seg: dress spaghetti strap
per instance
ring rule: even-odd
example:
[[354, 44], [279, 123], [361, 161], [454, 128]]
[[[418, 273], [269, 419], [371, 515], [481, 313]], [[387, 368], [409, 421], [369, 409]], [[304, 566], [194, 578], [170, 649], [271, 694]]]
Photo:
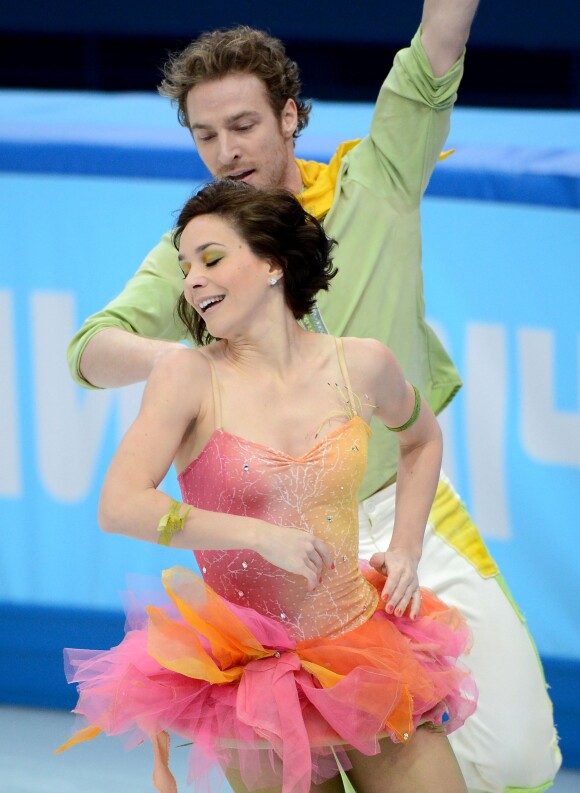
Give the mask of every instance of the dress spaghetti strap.
[[335, 337], [335, 340], [339, 365], [346, 387], [348, 395], [349, 403], [353, 416], [358, 415], [357, 404], [352, 390], [344, 353], [344, 350], [342, 338]]
[[200, 350], [200, 352], [209, 364], [211, 375], [213, 401], [214, 419], [214, 429], [222, 429], [222, 422], [221, 399], [218, 379], [214, 363], [209, 355]]

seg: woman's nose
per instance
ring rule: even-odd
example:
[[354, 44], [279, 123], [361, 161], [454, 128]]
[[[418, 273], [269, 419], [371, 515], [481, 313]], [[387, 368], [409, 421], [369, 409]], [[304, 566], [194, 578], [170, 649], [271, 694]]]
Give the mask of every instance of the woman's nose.
[[184, 284], [187, 289], [196, 291], [195, 290], [207, 285], [207, 277], [204, 268], [195, 264], [191, 264], [184, 280]]

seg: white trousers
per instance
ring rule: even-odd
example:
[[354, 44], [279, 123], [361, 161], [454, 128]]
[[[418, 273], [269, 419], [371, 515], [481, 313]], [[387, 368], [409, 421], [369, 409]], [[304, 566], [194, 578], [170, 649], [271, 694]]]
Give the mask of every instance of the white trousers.
[[[446, 603], [459, 609], [468, 621], [473, 635], [473, 650], [463, 659], [471, 670], [479, 690], [478, 709], [449, 739], [465, 778], [470, 793], [503, 793], [513, 788], [539, 792], [549, 786], [561, 764], [551, 705], [536, 648], [503, 580], [459, 498], [443, 475], [426, 530], [422, 558], [418, 570], [420, 584], [432, 590]], [[369, 559], [374, 552], [387, 550], [393, 530], [396, 485], [391, 485], [362, 502], [359, 510], [361, 558]], [[464, 541], [461, 534], [471, 534]]]

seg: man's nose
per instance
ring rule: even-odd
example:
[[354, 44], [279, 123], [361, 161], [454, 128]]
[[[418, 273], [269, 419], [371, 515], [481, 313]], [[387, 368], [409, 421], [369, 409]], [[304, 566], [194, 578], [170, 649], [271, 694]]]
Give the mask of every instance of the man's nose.
[[229, 165], [235, 161], [239, 156], [239, 149], [236, 141], [233, 135], [229, 132], [224, 132], [218, 136], [218, 159], [221, 165]]

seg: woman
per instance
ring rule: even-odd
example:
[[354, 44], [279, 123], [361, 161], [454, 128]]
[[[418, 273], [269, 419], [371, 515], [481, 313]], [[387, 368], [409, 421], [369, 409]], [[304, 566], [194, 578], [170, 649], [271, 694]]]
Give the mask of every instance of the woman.
[[[177, 790], [167, 766], [168, 729], [193, 743], [192, 773], [211, 758], [219, 762], [235, 790], [281, 788], [284, 793], [340, 790], [342, 768], [359, 791], [466, 791], [444, 733], [460, 725], [474, 708], [474, 684], [453, 662], [464, 651], [468, 633], [459, 615], [419, 587], [417, 577], [424, 528], [435, 491], [441, 459], [441, 438], [436, 420], [387, 348], [374, 340], [338, 339], [305, 331], [297, 322], [333, 277], [331, 246], [320, 225], [285, 191], [259, 191], [242, 183], [222, 182], [206, 186], [182, 209], [174, 235], [185, 280], [178, 310], [201, 349], [176, 351], [158, 363], [148, 382], [139, 415], [112, 460], [103, 488], [98, 517], [104, 530], [194, 551], [204, 579], [181, 567], [163, 573], [167, 599], [136, 621], [119, 646], [108, 652], [69, 651], [70, 679], [80, 684], [79, 711], [92, 725], [64, 746], [103, 731], [152, 738], [156, 757], [155, 786], [164, 793]], [[395, 531], [389, 549], [372, 557], [372, 568], [361, 572], [358, 565], [357, 491], [364, 472], [369, 420], [374, 415], [399, 434], [400, 450]], [[157, 489], [173, 461], [185, 503], [179, 505]]]

